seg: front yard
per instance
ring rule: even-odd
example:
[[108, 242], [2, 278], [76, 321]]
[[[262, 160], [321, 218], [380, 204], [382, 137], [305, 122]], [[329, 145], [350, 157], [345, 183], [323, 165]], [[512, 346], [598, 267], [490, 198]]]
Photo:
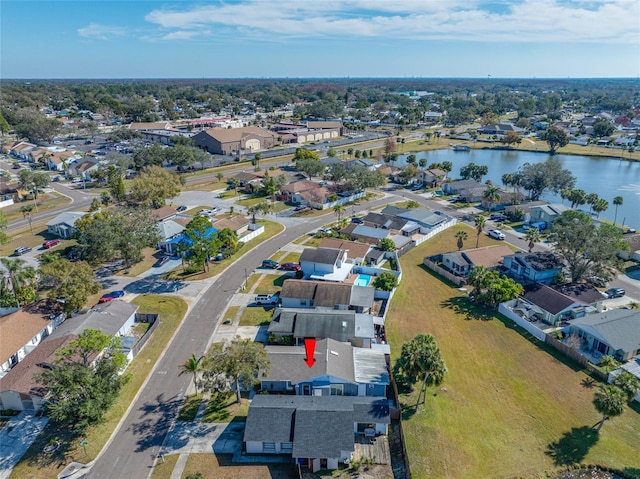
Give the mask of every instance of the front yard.
[[[392, 301], [387, 322], [387, 332], [395, 360], [403, 343], [420, 333], [433, 333], [442, 351], [449, 371], [444, 382], [439, 388], [430, 387], [425, 404], [414, 414], [416, 392], [401, 395], [405, 436], [413, 476], [417, 478], [540, 478], [578, 464], [596, 464], [620, 470], [630, 477], [640, 477], [640, 412], [627, 407], [622, 416], [606, 422], [599, 435], [591, 428], [600, 418], [592, 404], [595, 389], [589, 381], [589, 376], [562, 357], [544, 349], [541, 343], [525, 335], [509, 321], [490, 311], [478, 309], [461, 293], [421, 266], [424, 256], [455, 250], [455, 228], [451, 228], [402, 256], [403, 279]], [[476, 242], [471, 234], [466, 243]], [[482, 234], [481, 245], [489, 240]]]

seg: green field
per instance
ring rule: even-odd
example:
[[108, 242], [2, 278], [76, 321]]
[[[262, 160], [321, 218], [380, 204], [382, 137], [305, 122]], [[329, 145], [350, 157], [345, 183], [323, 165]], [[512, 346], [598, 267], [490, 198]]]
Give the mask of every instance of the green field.
[[[542, 478], [578, 464], [595, 464], [623, 471], [629, 477], [640, 477], [640, 408], [627, 408], [623, 415], [606, 422], [599, 435], [591, 428], [600, 418], [592, 404], [595, 387], [591, 385], [587, 374], [514, 326], [511, 322], [490, 311], [475, 309], [464, 295], [421, 266], [424, 256], [455, 249], [455, 228], [451, 228], [401, 257], [403, 279], [395, 295], [387, 317], [387, 332], [394, 357], [399, 354], [402, 343], [421, 333], [433, 333], [442, 351], [449, 371], [441, 387], [429, 388], [426, 403], [414, 414], [415, 392], [401, 394], [405, 438], [414, 478]], [[480, 245], [489, 240], [483, 234]], [[467, 246], [476, 239], [470, 235]]]

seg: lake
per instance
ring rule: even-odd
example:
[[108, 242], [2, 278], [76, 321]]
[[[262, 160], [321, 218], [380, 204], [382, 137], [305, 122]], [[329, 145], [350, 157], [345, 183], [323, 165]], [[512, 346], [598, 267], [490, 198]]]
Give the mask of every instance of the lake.
[[[623, 223], [640, 231], [640, 163], [609, 158], [569, 155], [556, 155], [565, 169], [569, 169], [576, 178], [576, 187], [584, 190], [587, 194], [595, 193], [609, 202], [609, 208], [599, 216], [603, 219], [613, 221], [615, 215], [614, 196], [621, 196], [624, 200], [623, 205], [618, 207], [617, 224]], [[468, 152], [461, 152], [445, 149], [416, 153], [416, 159], [425, 158], [428, 164], [449, 161], [453, 163], [453, 169], [450, 175], [453, 179], [459, 177], [460, 168], [472, 162], [481, 165], [487, 165], [489, 172], [481, 181], [491, 180], [496, 186], [504, 188], [501, 179], [504, 173], [512, 173], [525, 163], [542, 163], [550, 156], [545, 153], [497, 150], [472, 150]], [[547, 201], [560, 203], [562, 198], [546, 192], [541, 198]], [[395, 166], [404, 166], [407, 155], [400, 155]], [[585, 205], [581, 207], [586, 210], [589, 206]]]

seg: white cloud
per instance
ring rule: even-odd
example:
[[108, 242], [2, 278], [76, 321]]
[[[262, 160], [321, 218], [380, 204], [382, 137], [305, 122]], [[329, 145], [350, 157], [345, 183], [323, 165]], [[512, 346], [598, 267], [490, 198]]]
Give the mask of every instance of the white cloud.
[[163, 36], [162, 35], [162, 40], [185, 40], [193, 38], [197, 36], [200, 36], [204, 33], [196, 31], [180, 30], [178, 31], [172, 32]]
[[319, 2], [304, 0], [291, 0], [285, 4], [278, 0], [246, 0], [240, 3], [217, 3], [213, 5], [196, 5], [182, 10], [156, 9], [147, 14], [146, 20], [167, 30], [178, 30], [164, 35], [165, 39], [182, 39], [194, 37], [197, 30], [208, 28], [218, 32], [231, 30], [246, 38], [275, 36], [279, 38], [366, 37], [395, 38], [422, 40], [452, 40], [497, 42], [576, 43], [595, 42], [618, 43], [638, 43], [640, 39], [637, 21], [640, 16], [640, 2], [633, 0], [586, 1], [536, 0], [509, 1], [463, 0], [326, 0]]
[[95, 23], [91, 23], [84, 27], [78, 28], [77, 32], [79, 36], [86, 38], [91, 38], [101, 40], [108, 40], [114, 37], [118, 36], [122, 36], [126, 33], [124, 29], [120, 27], [114, 26], [103, 25]]

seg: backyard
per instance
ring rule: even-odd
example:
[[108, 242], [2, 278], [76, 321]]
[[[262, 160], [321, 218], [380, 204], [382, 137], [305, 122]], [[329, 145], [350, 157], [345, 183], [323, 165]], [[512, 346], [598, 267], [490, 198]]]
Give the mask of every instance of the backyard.
[[[591, 404], [596, 386], [586, 373], [575, 366], [492, 311], [477, 308], [461, 293], [421, 265], [424, 256], [456, 249], [454, 235], [457, 228], [451, 228], [402, 256], [403, 280], [392, 301], [387, 322], [387, 332], [394, 357], [399, 354], [402, 343], [421, 333], [433, 333], [442, 351], [449, 370], [441, 387], [430, 387], [425, 404], [414, 413], [416, 391], [401, 395], [405, 436], [413, 478], [539, 478], [579, 464], [595, 464], [619, 470], [629, 477], [640, 477], [640, 408], [626, 408], [623, 415], [606, 422], [599, 434], [591, 427], [601, 418]], [[489, 239], [483, 234], [479, 245], [489, 244]]]

